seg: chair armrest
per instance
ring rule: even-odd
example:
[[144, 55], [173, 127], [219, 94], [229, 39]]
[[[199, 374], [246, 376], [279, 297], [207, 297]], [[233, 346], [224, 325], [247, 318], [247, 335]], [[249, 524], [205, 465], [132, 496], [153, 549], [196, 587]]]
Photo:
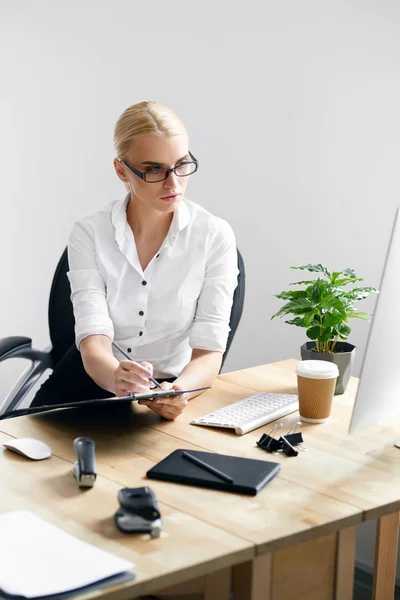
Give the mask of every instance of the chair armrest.
[[30, 360], [31, 364], [24, 372], [8, 394], [0, 408], [0, 416], [4, 416], [8, 412], [16, 409], [36, 382], [46, 369], [53, 369], [53, 361], [50, 349], [40, 351], [32, 348], [32, 342], [31, 338], [19, 336], [13, 336], [0, 339], [0, 363], [10, 358], [22, 358]]
[[39, 361], [51, 365], [50, 353], [32, 349], [32, 339], [27, 337], [17, 336], [12, 336], [0, 339], [0, 362], [1, 362], [10, 358], [25, 358], [34, 361]]
[[13, 336], [0, 339], [0, 360], [4, 360], [14, 355], [14, 352], [20, 350], [30, 348], [32, 343], [32, 339], [27, 337], [17, 336]]

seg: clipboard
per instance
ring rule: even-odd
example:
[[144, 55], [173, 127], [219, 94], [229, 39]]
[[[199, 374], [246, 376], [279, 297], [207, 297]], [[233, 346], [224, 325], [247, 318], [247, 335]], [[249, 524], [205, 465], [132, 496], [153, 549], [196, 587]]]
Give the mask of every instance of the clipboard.
[[210, 385], [206, 387], [197, 388], [186, 390], [163, 390], [155, 389], [148, 392], [136, 394], [131, 394], [119, 397], [115, 396], [101, 399], [94, 399], [75, 401], [64, 403], [29, 407], [22, 409], [17, 409], [7, 412], [0, 416], [0, 420], [19, 416], [23, 416], [45, 412], [49, 412], [55, 410], [69, 408], [97, 406], [105, 406], [114, 404], [126, 404], [130, 402], [142, 400], [149, 400], [156, 399], [160, 397], [171, 397], [183, 394], [210, 389]]
[[[249, 495], [256, 495], [272, 479], [279, 473], [282, 465], [274, 462], [193, 450], [177, 449], [147, 472], [146, 476], [150, 479], [155, 479], [173, 482]], [[191, 461], [185, 459], [184, 454], [189, 454], [200, 462], [205, 463], [226, 476], [231, 482], [227, 481]]]

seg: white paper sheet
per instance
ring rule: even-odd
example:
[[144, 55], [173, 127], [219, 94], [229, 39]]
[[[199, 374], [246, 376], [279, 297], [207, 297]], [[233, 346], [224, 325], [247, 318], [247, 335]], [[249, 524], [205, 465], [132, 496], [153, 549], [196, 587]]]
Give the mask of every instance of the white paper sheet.
[[0, 590], [12, 594], [32, 598], [69, 591], [99, 581], [103, 579], [132, 569], [134, 564], [113, 555], [78, 539], [27, 511], [14, 511], [0, 515]]

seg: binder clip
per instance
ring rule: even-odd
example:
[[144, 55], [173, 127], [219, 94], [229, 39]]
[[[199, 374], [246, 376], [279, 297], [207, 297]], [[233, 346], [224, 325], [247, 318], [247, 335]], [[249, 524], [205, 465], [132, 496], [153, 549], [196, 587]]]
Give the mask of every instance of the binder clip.
[[148, 487], [143, 487], [139, 488], [125, 488], [119, 491], [118, 496], [120, 507], [116, 512], [114, 516], [115, 523], [119, 530], [125, 533], [149, 533], [152, 538], [159, 538], [162, 528], [161, 515], [156, 497], [152, 489]]
[[76, 438], [73, 443], [73, 447], [76, 453], [78, 459], [73, 466], [73, 473], [79, 488], [89, 488], [93, 487], [97, 476], [96, 471], [95, 446], [94, 440], [88, 437], [81, 436]]
[[281, 436], [281, 437], [278, 441], [280, 444], [281, 449], [285, 455], [289, 456], [297, 456], [299, 453], [288, 440], [286, 436]]
[[[280, 436], [278, 441], [274, 436], [278, 428], [278, 424], [274, 424], [269, 434], [263, 434], [257, 442], [257, 445], [268, 452], [282, 451], [288, 457], [297, 456], [300, 452], [294, 447], [303, 443], [303, 438], [301, 433], [297, 431], [298, 426], [302, 424], [298, 421], [289, 431], [285, 436]], [[299, 447], [299, 450], [304, 450], [304, 448]], [[280, 427], [282, 427], [283, 423], [280, 423]]]
[[[270, 431], [269, 434], [263, 434], [258, 442], [257, 440], [257, 445], [263, 449], [269, 452], [274, 452], [280, 450], [281, 446], [279, 441], [273, 437], [278, 429], [278, 424], [275, 424]], [[282, 427], [282, 422], [280, 426]]]
[[298, 421], [288, 433], [285, 437], [289, 442], [293, 446], [303, 443], [303, 439], [302, 434], [301, 432], [297, 432], [298, 427], [302, 425], [301, 421]]
[[278, 441], [280, 443], [282, 451], [288, 456], [297, 456], [299, 452], [293, 446], [297, 446], [303, 442], [302, 433], [296, 431], [298, 426], [301, 425], [301, 422], [297, 422], [289, 431], [286, 435], [281, 437]]

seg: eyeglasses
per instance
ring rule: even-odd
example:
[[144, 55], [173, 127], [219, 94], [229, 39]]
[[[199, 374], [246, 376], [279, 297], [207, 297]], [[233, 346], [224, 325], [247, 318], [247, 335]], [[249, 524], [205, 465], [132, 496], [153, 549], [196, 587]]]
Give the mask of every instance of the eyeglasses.
[[190, 157], [194, 160], [181, 162], [180, 164], [172, 168], [168, 169], [156, 167], [150, 169], [144, 172], [138, 170], [122, 159], [117, 159], [121, 162], [137, 176], [146, 182], [151, 183], [161, 182], [168, 178], [169, 174], [173, 171], [178, 177], [185, 177], [190, 175], [197, 171], [199, 162], [190, 151], [189, 153]]

